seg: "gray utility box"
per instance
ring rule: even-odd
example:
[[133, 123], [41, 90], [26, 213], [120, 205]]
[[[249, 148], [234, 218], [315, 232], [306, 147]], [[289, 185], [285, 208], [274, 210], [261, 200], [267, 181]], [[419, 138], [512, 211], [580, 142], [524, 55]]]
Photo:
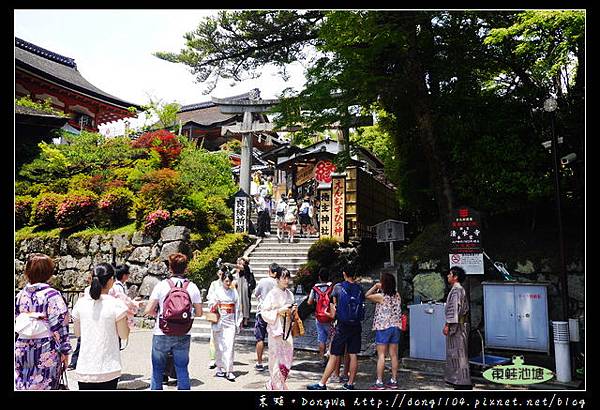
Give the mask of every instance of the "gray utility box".
[[547, 295], [547, 284], [541, 283], [495, 282], [482, 282], [484, 302], [485, 340], [486, 348], [515, 349], [531, 351], [549, 352], [549, 329]]
[[443, 334], [443, 329], [445, 325], [445, 303], [422, 303], [408, 306], [410, 313], [409, 319], [410, 339], [410, 357], [415, 358], [435, 360], [446, 360], [446, 340]]

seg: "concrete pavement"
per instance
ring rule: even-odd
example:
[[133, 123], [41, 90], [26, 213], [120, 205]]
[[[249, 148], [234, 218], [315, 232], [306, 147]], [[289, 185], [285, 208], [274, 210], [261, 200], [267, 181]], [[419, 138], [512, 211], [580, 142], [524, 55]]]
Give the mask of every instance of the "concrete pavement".
[[[257, 372], [254, 367], [256, 357], [254, 346], [246, 344], [236, 344], [234, 372], [237, 378], [234, 383], [214, 376], [215, 370], [208, 369], [208, 342], [191, 342], [189, 370], [192, 390], [217, 390], [221, 391], [258, 390], [265, 390], [264, 385], [268, 378], [268, 370]], [[128, 345], [121, 353], [123, 372], [118, 388], [125, 390], [149, 390], [151, 372], [152, 368], [151, 359], [152, 331], [148, 329], [136, 329], [131, 332]], [[296, 350], [294, 354], [294, 362], [288, 381], [289, 390], [306, 390], [306, 385], [319, 381], [323, 370], [318, 361], [318, 353], [306, 351]], [[398, 376], [400, 390], [449, 390], [441, 375], [414, 370], [400, 368]], [[360, 357], [358, 373], [355, 384], [357, 389], [366, 390], [375, 381], [376, 357]], [[475, 390], [481, 390], [506, 388], [498, 385], [492, 385], [475, 380]], [[73, 376], [73, 371], [68, 371], [69, 386], [73, 390], [77, 390], [77, 383]], [[328, 389], [341, 390], [341, 384], [329, 382]], [[164, 390], [176, 390], [176, 385], [171, 381], [168, 385], [163, 385]], [[265, 347], [264, 363], [268, 363], [268, 347]], [[389, 367], [384, 378], [389, 379]], [[73, 336], [72, 343], [76, 346], [76, 340]]]

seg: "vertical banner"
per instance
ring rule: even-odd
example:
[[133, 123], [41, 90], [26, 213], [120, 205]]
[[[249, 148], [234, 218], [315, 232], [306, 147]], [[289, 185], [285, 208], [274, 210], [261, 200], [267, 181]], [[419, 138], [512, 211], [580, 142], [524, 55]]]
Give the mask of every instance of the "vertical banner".
[[239, 196], [235, 198], [234, 219], [234, 232], [239, 233], [248, 232], [249, 218], [248, 219], [249, 211], [249, 197], [245, 196]]
[[331, 230], [331, 189], [320, 189], [320, 211], [319, 209], [320, 232], [319, 233], [321, 237], [330, 236], [332, 235]]
[[345, 174], [333, 174], [332, 179], [332, 237], [341, 242], [345, 242]]

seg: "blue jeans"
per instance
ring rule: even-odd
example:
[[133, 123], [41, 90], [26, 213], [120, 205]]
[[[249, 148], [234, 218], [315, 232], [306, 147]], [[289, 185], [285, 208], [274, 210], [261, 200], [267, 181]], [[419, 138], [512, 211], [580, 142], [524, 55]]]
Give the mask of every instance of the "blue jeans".
[[190, 381], [188, 369], [190, 345], [191, 339], [191, 335], [176, 336], [154, 335], [152, 342], [152, 367], [151, 390], [162, 390], [162, 383], [169, 351], [173, 353], [173, 361], [177, 377], [177, 386], [178, 390], [190, 390]]

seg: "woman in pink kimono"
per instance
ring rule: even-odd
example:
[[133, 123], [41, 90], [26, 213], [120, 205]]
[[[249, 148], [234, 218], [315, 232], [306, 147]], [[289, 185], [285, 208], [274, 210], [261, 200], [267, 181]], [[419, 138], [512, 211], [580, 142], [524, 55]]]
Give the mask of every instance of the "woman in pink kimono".
[[235, 288], [230, 287], [234, 276], [230, 273], [224, 273], [221, 277], [221, 282], [222, 286], [217, 286], [209, 296], [208, 305], [211, 310], [215, 305], [220, 315], [218, 322], [211, 325], [213, 333], [216, 352], [217, 377], [224, 377], [228, 380], [233, 382], [236, 378], [233, 372], [235, 335], [239, 333], [240, 325], [243, 318], [241, 311], [239, 296]]
[[[293, 338], [290, 333], [291, 323], [290, 318], [296, 308], [294, 304], [294, 298], [292, 292], [287, 289], [290, 277], [290, 272], [284, 268], [276, 273], [275, 278], [278, 284], [267, 295], [263, 303], [261, 311], [261, 315], [267, 324], [269, 355], [269, 364], [270, 380], [266, 382], [266, 386], [267, 390], [288, 390], [286, 380], [292, 365], [293, 357]], [[284, 329], [284, 316], [288, 315]]]

